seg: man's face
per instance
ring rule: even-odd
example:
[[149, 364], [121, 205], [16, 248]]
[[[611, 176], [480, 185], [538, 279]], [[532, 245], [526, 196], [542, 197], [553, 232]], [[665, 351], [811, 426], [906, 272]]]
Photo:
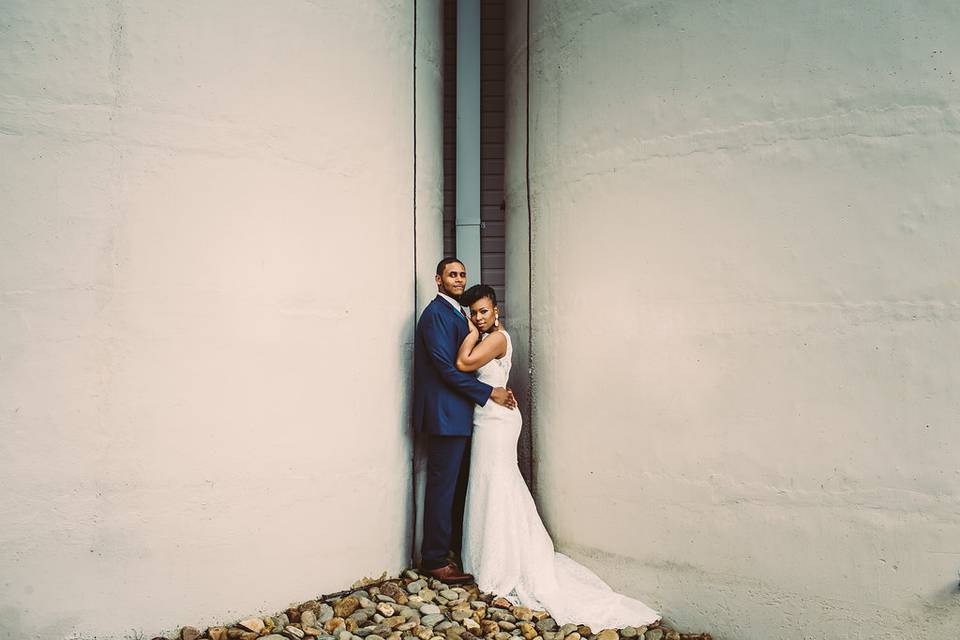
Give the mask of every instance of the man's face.
[[456, 300], [458, 300], [464, 291], [466, 282], [466, 271], [464, 265], [458, 262], [453, 262], [445, 266], [442, 275], [436, 275], [436, 281], [438, 286], [438, 290]]

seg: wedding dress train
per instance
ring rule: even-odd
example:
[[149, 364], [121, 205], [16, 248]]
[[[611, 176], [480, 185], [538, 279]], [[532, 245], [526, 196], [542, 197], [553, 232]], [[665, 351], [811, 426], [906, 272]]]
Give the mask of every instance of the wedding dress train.
[[[608, 628], [647, 625], [660, 619], [660, 615], [638, 600], [616, 593], [590, 570], [555, 550], [517, 465], [516, 448], [521, 426], [519, 410], [510, 410], [490, 401], [485, 406], [475, 408], [469, 479], [465, 509], [462, 555], [465, 570], [474, 575], [481, 590], [503, 596], [529, 608], [547, 610], [558, 624], [586, 624], [595, 632]], [[507, 351], [503, 358], [493, 360], [478, 370], [478, 379], [492, 386], [506, 386], [511, 366], [512, 342], [506, 331]]]

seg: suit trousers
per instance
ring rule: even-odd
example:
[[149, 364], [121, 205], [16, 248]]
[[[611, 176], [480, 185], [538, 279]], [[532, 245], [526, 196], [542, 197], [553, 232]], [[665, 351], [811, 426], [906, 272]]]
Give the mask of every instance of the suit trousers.
[[459, 553], [462, 543], [462, 527], [465, 501], [469, 472], [469, 457], [471, 437], [467, 436], [450, 436], [430, 435], [427, 445], [427, 477], [424, 502], [423, 533], [421, 550], [422, 566], [426, 569], [435, 569], [448, 564], [448, 551]]

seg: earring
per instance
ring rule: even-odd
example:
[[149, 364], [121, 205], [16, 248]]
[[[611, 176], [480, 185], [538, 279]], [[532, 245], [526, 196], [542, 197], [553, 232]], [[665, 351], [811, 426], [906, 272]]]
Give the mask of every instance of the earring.
[[495, 316], [495, 319], [494, 326], [497, 327], [499, 326], [499, 316]]

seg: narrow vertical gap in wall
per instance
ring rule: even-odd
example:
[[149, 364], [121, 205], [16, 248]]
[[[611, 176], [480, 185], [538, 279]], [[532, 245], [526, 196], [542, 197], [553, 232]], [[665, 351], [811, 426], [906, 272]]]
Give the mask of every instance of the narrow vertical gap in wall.
[[443, 251], [445, 256], [456, 256], [456, 122], [457, 46], [456, 41], [457, 19], [457, 0], [445, 0], [443, 8], [443, 187]]
[[[413, 153], [412, 157], [413, 167], [412, 197], [413, 233], [412, 253], [413, 261], [412, 269], [413, 283], [413, 315], [411, 345], [416, 342], [416, 324], [419, 307], [418, 297], [417, 226], [417, 84], [416, 80], [417, 72], [417, 0], [413, 1], [412, 66], [412, 124], [413, 134], [412, 141]], [[417, 451], [415, 443], [411, 448], [411, 520], [413, 532], [410, 537], [411, 545], [409, 558], [411, 566], [415, 564], [417, 540], [416, 529], [418, 520], [417, 497], [417, 465], [416, 461]], [[411, 347], [411, 356], [414, 351]]]
[[525, 124], [524, 128], [525, 142], [525, 176], [524, 180], [527, 210], [527, 228], [528, 288], [527, 296], [528, 310], [528, 334], [527, 339], [528, 373], [527, 390], [528, 442], [523, 443], [529, 453], [524, 470], [532, 493], [536, 496], [535, 456], [533, 454], [534, 398], [536, 386], [534, 360], [534, 303], [533, 294], [534, 290], [533, 235], [533, 215], [530, 176], [530, 141], [531, 109], [530, 105], [531, 17], [530, 0], [526, 0], [526, 20], [525, 29], [526, 33], [525, 60]]
[[480, 209], [481, 177], [480, 165], [481, 147], [481, 0], [457, 0], [457, 11], [456, 154], [456, 254], [466, 269], [469, 281], [478, 282], [481, 275]]
[[417, 254], [417, 81], [417, 1], [414, 0], [413, 5], [412, 62], [412, 134], [412, 160], [413, 164], [412, 177], [412, 225], [413, 229], [412, 248], [413, 267], [412, 271], [413, 283], [414, 339], [415, 341], [415, 331], [416, 317], [419, 307], [418, 300], [417, 273], [418, 269]]
[[504, 188], [505, 130], [505, 0], [481, 0], [481, 209], [481, 269], [480, 280], [494, 288], [499, 299], [501, 316], [507, 319], [506, 296], [506, 252]]
[[[480, 166], [481, 268], [479, 274], [470, 274], [471, 283], [483, 282], [494, 287], [500, 300], [506, 300], [504, 181], [505, 135], [505, 0], [481, 0], [481, 149]], [[444, 190], [443, 209], [443, 255], [456, 255], [456, 203], [457, 49], [457, 0], [444, 0], [443, 151]], [[506, 305], [502, 302], [501, 313], [507, 318]]]

